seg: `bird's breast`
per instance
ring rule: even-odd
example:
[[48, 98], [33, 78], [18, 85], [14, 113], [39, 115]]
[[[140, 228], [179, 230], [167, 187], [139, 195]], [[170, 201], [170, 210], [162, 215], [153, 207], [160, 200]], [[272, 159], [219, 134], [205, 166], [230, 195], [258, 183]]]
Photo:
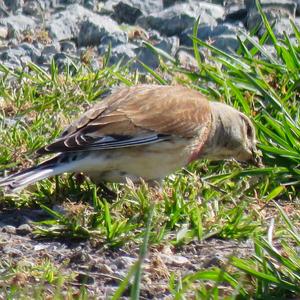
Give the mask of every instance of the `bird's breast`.
[[[94, 153], [95, 158], [95, 162], [93, 167], [85, 172], [93, 178], [98, 177], [100, 182], [100, 180], [114, 182], [126, 182], [126, 178], [130, 179], [134, 182], [139, 181], [141, 178], [146, 181], [162, 179], [177, 170], [185, 166], [188, 162], [191, 150], [186, 139], [176, 139], [172, 141], [166, 141], [150, 145], [110, 150], [98, 154]], [[97, 155], [106, 156], [105, 161], [101, 158], [102, 163], [96, 168]]]

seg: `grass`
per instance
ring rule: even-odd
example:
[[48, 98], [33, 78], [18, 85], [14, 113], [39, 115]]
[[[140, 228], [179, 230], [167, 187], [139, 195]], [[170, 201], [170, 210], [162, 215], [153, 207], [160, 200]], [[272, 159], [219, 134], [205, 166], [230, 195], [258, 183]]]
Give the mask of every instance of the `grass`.
[[[128, 66], [103, 64], [103, 68], [96, 73], [92, 72], [87, 64], [73, 65], [61, 73], [53, 63], [49, 74], [32, 63], [21, 70], [10, 70], [0, 65], [1, 78], [0, 85], [0, 134], [2, 142], [0, 146], [0, 170], [10, 169], [15, 171], [34, 162], [34, 151], [56, 137], [68, 122], [95, 102], [113, 86], [119, 84], [132, 85], [142, 82], [156, 82], [161, 85], [174, 82], [186, 85], [198, 90], [210, 98], [228, 103], [249, 115], [255, 123], [265, 168], [244, 168], [233, 160], [220, 163], [204, 161], [196, 162], [166, 179], [162, 194], [158, 195], [146, 186], [121, 185], [113, 184], [109, 186], [117, 195], [117, 200], [111, 203], [99, 195], [95, 186], [87, 180], [83, 182], [71, 176], [64, 176], [39, 182], [34, 190], [28, 189], [17, 197], [1, 197], [2, 208], [40, 207], [50, 214], [48, 219], [35, 224], [35, 233], [37, 237], [95, 240], [100, 246], [116, 250], [129, 244], [141, 245], [139, 260], [132, 267], [111, 298], [118, 300], [129, 286], [131, 290], [131, 299], [138, 299], [143, 281], [142, 269], [147, 250], [163, 245], [171, 245], [177, 249], [196, 241], [203, 243], [216, 239], [231, 241], [251, 240], [254, 246], [248, 257], [240, 257], [238, 251], [231, 255], [225, 265], [200, 269], [190, 274], [170, 273], [168, 291], [174, 299], [279, 299], [291, 299], [300, 297], [299, 222], [300, 148], [299, 94], [300, 72], [300, 33], [292, 22], [296, 44], [286, 35], [282, 41], [276, 38], [257, 1], [266, 32], [258, 41], [253, 38], [255, 31], [248, 35], [239, 35], [240, 47], [236, 53], [228, 54], [203, 41], [196, 38], [198, 23], [194, 27], [193, 39], [197, 70], [191, 70], [182, 66], [172, 57], [150, 45], [150, 49], [156, 53], [160, 60], [160, 70], [152, 70], [143, 64], [149, 75], [130, 72]], [[12, 265], [8, 262], [2, 262], [0, 281], [1, 288], [7, 299], [41, 297], [47, 294], [45, 286], [51, 287], [54, 299], [61, 299], [61, 290], [68, 291], [68, 299], [89, 299], [88, 291], [83, 287], [76, 296], [72, 291], [72, 274], [62, 275], [58, 267], [47, 261], [35, 268], [31, 266]], [[18, 282], [23, 280], [31, 282], [29, 277], [39, 282], [33, 289]], [[275, 48], [275, 55], [269, 53], [264, 46], [268, 42]], [[64, 214], [53, 209], [54, 204], [64, 204]]]

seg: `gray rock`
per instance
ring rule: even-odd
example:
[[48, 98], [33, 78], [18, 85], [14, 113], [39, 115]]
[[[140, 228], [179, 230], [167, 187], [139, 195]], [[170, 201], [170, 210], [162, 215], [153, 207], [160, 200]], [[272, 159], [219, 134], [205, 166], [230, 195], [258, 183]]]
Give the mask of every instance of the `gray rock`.
[[22, 251], [19, 250], [15, 248], [13, 248], [9, 246], [5, 246], [2, 251], [3, 251], [3, 253], [7, 254], [13, 257], [18, 257], [18, 256], [22, 257], [23, 254]]
[[172, 6], [176, 4], [182, 3], [186, 3], [190, 1], [188, 0], [163, 0], [163, 4], [164, 8], [166, 8]]
[[[289, 37], [293, 37], [295, 36], [294, 31], [289, 18], [283, 18], [276, 20], [273, 29], [274, 34], [279, 38], [284, 38], [284, 36], [283, 32], [286, 32]], [[298, 29], [300, 24], [299, 22], [299, 18], [295, 18], [297, 19], [293, 21], [298, 25]]]
[[[125, 43], [112, 48], [109, 63], [110, 65], [119, 63], [121, 60], [123, 65], [125, 64], [132, 60], [133, 61], [135, 57], [151, 68], [155, 69], [159, 66], [159, 62], [157, 57], [151, 49], [142, 44], [138, 46], [134, 44], [130, 43]], [[164, 51], [173, 56], [174, 56], [179, 46], [179, 39], [176, 37], [163, 38], [158, 35], [157, 38], [160, 39], [153, 43], [154, 46]], [[132, 70], [138, 69], [139, 71], [143, 72], [146, 70], [137, 62], [133, 62], [130, 66]], [[107, 50], [108, 50], [108, 46], [102, 45], [98, 49], [100, 55], [104, 55]]]
[[[261, 0], [261, 4], [262, 8], [268, 19], [271, 23], [276, 20], [283, 18], [295, 18], [296, 12], [296, 3], [292, 0], [284, 0], [286, 1], [278, 0]], [[246, 5], [248, 13], [247, 16], [247, 28], [250, 30], [262, 21], [258, 11], [254, 0], [246, 0]], [[261, 35], [264, 32], [260, 32]]]
[[8, 36], [8, 28], [6, 26], [0, 25], [0, 38], [2, 39], [6, 39]]
[[113, 18], [119, 23], [135, 24], [136, 21], [138, 17], [140, 17], [142, 14], [141, 10], [126, 3], [120, 2], [114, 6], [113, 7], [114, 11]]
[[[143, 46], [142, 46], [135, 49], [136, 57], [142, 62], [148, 66], [153, 69], [156, 69], [159, 65], [159, 61], [157, 56], [152, 50], [147, 47]], [[156, 44], [154, 45], [155, 47], [164, 51], [172, 56], [174, 56], [179, 46], [179, 39], [176, 37], [169, 37], [171, 38], [166, 38], [160, 41]], [[142, 71], [146, 71], [145, 70], [140, 64], [136, 64], [131, 67], [139, 69], [138, 70]]]
[[44, 5], [45, 5], [45, 9], [48, 9], [57, 8], [59, 4], [59, 2], [58, 4], [59, 0], [43, 0], [41, 4]]
[[115, 259], [115, 265], [120, 269], [127, 269], [136, 262], [136, 258], [131, 257], [127, 256], [120, 256]]
[[8, 30], [8, 34], [7, 37], [10, 38], [19, 37], [19, 36], [23, 31], [32, 29], [36, 27], [36, 24], [33, 18], [24, 15], [20, 15], [16, 16], [13, 15], [8, 17], [0, 19], [0, 25], [2, 25], [6, 26]]
[[61, 72], [65, 70], [66, 67], [70, 67], [72, 65], [72, 61], [66, 54], [62, 53], [58, 53], [53, 56], [53, 59], [57, 66], [59, 71]]
[[95, 72], [99, 71], [100, 67], [101, 67], [99, 59], [96, 58], [92, 58], [90, 62], [89, 61], [89, 65], [92, 71]]
[[26, 56], [29, 56], [33, 62], [37, 62], [37, 61], [41, 54], [40, 50], [32, 44], [28, 43], [22, 43], [17, 47], [24, 50]]
[[232, 0], [225, 3], [225, 19], [229, 21], [232, 20], [234, 21], [243, 20], [246, 18], [247, 14], [247, 10], [244, 0]]
[[[269, 56], [273, 56], [275, 59], [277, 56], [277, 52], [274, 46], [275, 45], [268, 45], [266, 44], [262, 46], [262, 47]], [[263, 54], [265, 53], [260, 53], [261, 56], [268, 60], [269, 60], [269, 57], [265, 55]]]
[[85, 19], [93, 20], [98, 15], [81, 6], [77, 4], [67, 6], [67, 9], [61, 12], [56, 13], [52, 15], [50, 19], [46, 23], [46, 28], [48, 29], [49, 35], [52, 38], [59, 41], [67, 40], [71, 40], [77, 38], [81, 24]]
[[81, 0], [60, 0], [60, 3], [63, 5], [67, 5], [78, 4], [82, 4], [83, 1]]
[[76, 277], [75, 279], [78, 283], [86, 285], [93, 285], [95, 281], [93, 277], [87, 274], [81, 273], [79, 273]]
[[8, 10], [8, 9], [3, 1], [0, 1], [0, 18], [8, 17], [10, 14]]
[[173, 255], [161, 253], [160, 252], [159, 256], [165, 264], [173, 266], [180, 266], [191, 265], [191, 261], [187, 258], [181, 255]]
[[[210, 26], [205, 24], [200, 24], [199, 27], [197, 37], [202, 40], [204, 41], [213, 40], [217, 40], [220, 35], [226, 35], [235, 36], [241, 31], [245, 32], [246, 31], [244, 26], [242, 22], [238, 22], [232, 23], [227, 22], [219, 24]], [[188, 46], [192, 46], [192, 41], [190, 37], [193, 33], [193, 28], [188, 28], [190, 29], [185, 30], [180, 37], [180, 41], [182, 45]]]
[[[127, 63], [135, 57], [136, 57], [135, 49], [138, 47], [136, 45], [129, 43], [125, 43], [127, 44], [122, 44], [112, 48], [111, 51], [111, 57], [110, 55], [109, 65], [117, 64], [118, 63], [122, 60], [122, 64], [126, 64]], [[108, 46], [106, 45], [101, 45], [98, 50], [101, 55], [104, 55], [107, 50], [108, 50]]]
[[217, 38], [213, 40], [212, 45], [217, 48], [223, 51], [228, 52], [234, 52], [239, 46], [240, 45], [238, 40], [237, 39], [236, 35], [228, 34], [223, 34], [218, 36], [217, 37]]
[[299, 16], [300, 14], [300, 0], [295, 0], [296, 6], [297, 4], [296, 9], [296, 16]]
[[[149, 48], [143, 47], [138, 47], [135, 52], [136, 52], [136, 56], [139, 60], [152, 69], [154, 69], [158, 68], [159, 64], [158, 58], [157, 57]], [[143, 73], [144, 72], [146, 72], [142, 65], [137, 62], [131, 66], [133, 70], [134, 69], [137, 69]]]
[[176, 59], [180, 65], [187, 69], [193, 70], [197, 70], [198, 68], [198, 64], [194, 56], [193, 49], [187, 49], [184, 47], [180, 47], [175, 55]]
[[16, 232], [17, 234], [22, 235], [26, 235], [31, 233], [32, 231], [32, 229], [30, 225], [28, 224], [24, 224], [20, 225], [18, 228], [17, 226]]
[[99, 271], [100, 272], [106, 274], [112, 274], [114, 273], [113, 268], [116, 265], [110, 265], [103, 263], [98, 266], [100, 267], [97, 267]]
[[156, 44], [154, 44], [154, 46], [166, 52], [172, 56], [174, 56], [177, 51], [177, 50], [179, 47], [179, 38], [175, 36], [171, 36], [173, 37], [165, 38], [164, 38]]
[[14, 67], [19, 67], [31, 61], [37, 62], [38, 58], [39, 58], [41, 53], [40, 52], [33, 44], [25, 43], [23, 43], [13, 48], [7, 48], [0, 51], [0, 60], [11, 67], [16, 68]]
[[39, 59], [39, 63], [41, 64], [50, 63], [50, 62], [55, 54], [59, 53], [60, 49], [58, 48], [60, 47], [56, 45], [58, 44], [55, 44], [51, 45], [45, 46], [43, 50], [42, 51], [41, 55]]
[[2, 227], [1, 230], [3, 232], [10, 234], [15, 234], [16, 232], [16, 227], [11, 225], [6, 225]]
[[222, 268], [226, 262], [226, 258], [223, 255], [217, 254], [209, 258], [209, 256], [204, 264], [203, 263], [204, 268], [218, 267]]
[[63, 41], [60, 43], [61, 47], [61, 51], [67, 53], [75, 53], [76, 51], [76, 44], [74, 42], [70, 41]]
[[223, 8], [220, 6], [208, 3], [198, 2], [200, 3], [179, 4], [168, 8], [156, 14], [152, 14], [148, 16], [143, 16], [138, 19], [137, 22], [139, 25], [145, 28], [151, 28], [156, 30], [163, 34], [169, 36], [176, 35], [180, 35], [184, 30], [193, 26], [199, 15], [200, 17], [200, 22], [211, 25], [217, 25], [216, 19], [223, 17], [224, 12]]
[[13, 11], [13, 13], [18, 13], [22, 11], [22, 8], [24, 4], [24, 0], [5, 0], [4, 2], [9, 9]]
[[113, 20], [106, 16], [100, 16], [96, 15], [95, 17], [85, 21], [81, 25], [77, 41], [79, 46], [96, 46], [102, 44], [107, 44], [111, 43], [112, 46], [115, 46], [119, 44], [126, 43], [128, 39], [127, 33], [119, 29], [118, 24]]
[[[12, 127], [16, 125], [18, 121], [16, 118], [7, 118], [7, 117], [5, 118], [1, 117], [1, 122], [3, 122], [4, 126], [7, 127]], [[0, 226], [1, 228], [1, 224]]]
[[144, 1], [138, 0], [109, 0], [107, 1], [106, 1], [102, 8], [103, 13], [104, 12], [113, 13], [114, 11], [114, 6], [118, 4], [120, 2], [124, 3], [134, 8], [135, 8], [139, 9], [142, 13], [144, 15], [148, 15], [152, 13], [161, 12], [159, 11], [163, 10], [163, 5], [162, 0], [142, 0]]
[[85, 8], [86, 7], [88, 9], [92, 10], [96, 10], [97, 4], [98, 1], [96, 0], [85, 0], [83, 4]]
[[23, 14], [33, 16], [41, 16], [45, 8], [45, 5], [43, 5], [43, 1], [29, 0], [27, 0], [24, 5], [23, 8]]

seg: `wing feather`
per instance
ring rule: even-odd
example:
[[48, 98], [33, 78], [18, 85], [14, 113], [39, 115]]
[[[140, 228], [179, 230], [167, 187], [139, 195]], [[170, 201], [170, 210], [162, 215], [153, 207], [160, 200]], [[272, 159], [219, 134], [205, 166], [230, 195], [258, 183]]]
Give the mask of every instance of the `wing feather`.
[[[139, 86], [122, 88], [109, 96], [97, 104], [91, 109], [86, 112], [83, 116], [73, 123], [62, 133], [61, 137], [49, 145], [37, 150], [37, 154], [53, 153], [69, 151], [96, 150], [108, 149], [124, 147], [130, 147], [169, 140], [175, 137], [192, 138], [201, 132], [208, 132], [202, 128], [208, 128], [211, 123], [211, 112], [209, 103], [206, 98], [196, 91], [182, 86], [170, 86], [140, 85]], [[207, 137], [203, 135], [202, 139], [204, 144]]]

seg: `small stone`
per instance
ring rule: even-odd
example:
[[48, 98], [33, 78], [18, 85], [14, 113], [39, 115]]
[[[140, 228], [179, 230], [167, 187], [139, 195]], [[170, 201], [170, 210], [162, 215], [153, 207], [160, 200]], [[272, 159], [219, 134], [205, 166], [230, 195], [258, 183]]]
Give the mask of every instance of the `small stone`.
[[217, 253], [214, 257], [210, 258], [206, 258], [208, 259], [203, 263], [203, 267], [205, 268], [218, 267], [223, 267], [225, 261], [225, 257]]
[[50, 62], [54, 55], [58, 53], [59, 51], [58, 47], [54, 45], [48, 45], [50, 46], [45, 46], [43, 50], [39, 59], [39, 63], [43, 64], [46, 63], [50, 63]]
[[75, 53], [76, 51], [76, 44], [74, 42], [70, 41], [64, 41], [60, 42], [61, 47], [61, 51], [65, 53]]
[[35, 62], [37, 61], [41, 54], [41, 53], [34, 44], [32, 44], [24, 42], [18, 45], [18, 48], [24, 50], [25, 56], [31, 57], [30, 58], [31, 60]]
[[182, 3], [186, 3], [190, 1], [188, 0], [163, 0], [163, 4], [164, 8], [166, 8], [172, 6], [176, 4]]
[[98, 1], [96, 0], [85, 0], [83, 5], [88, 9], [92, 10], [96, 10], [97, 4]]
[[115, 264], [119, 269], [126, 269], [128, 268], [136, 262], [136, 259], [131, 257], [125, 256], [121, 256], [117, 258], [116, 257]]
[[[286, 1], [278, 0], [261, 0], [261, 6], [266, 16], [271, 23], [276, 20], [283, 18], [289, 18], [294, 19], [296, 14], [296, 3], [292, 0], [284, 0]], [[248, 30], [252, 29], [261, 22], [261, 17], [256, 6], [255, 0], [248, 0], [245, 1], [248, 13], [246, 22]], [[259, 32], [259, 36], [263, 34], [265, 30], [264, 29]]]
[[176, 266], [183, 266], [191, 263], [190, 260], [183, 256], [177, 255], [173, 255], [159, 254], [160, 258], [164, 261], [163, 262], [169, 265]]
[[20, 225], [18, 228], [17, 226], [16, 232], [17, 234], [22, 235], [26, 235], [31, 233], [32, 231], [32, 229], [30, 225], [28, 224], [24, 224]]
[[76, 277], [76, 281], [77, 279], [78, 283], [86, 285], [90, 285], [94, 284], [95, 281], [94, 278], [87, 274], [79, 273]]
[[110, 44], [113, 46], [128, 42], [128, 38], [127, 33], [119, 29], [118, 24], [107, 16], [97, 16], [97, 18], [90, 19], [83, 22], [80, 29], [78, 36], [78, 45], [81, 47], [91, 46], [106, 45]]
[[8, 7], [10, 9], [15, 13], [21, 12], [22, 8], [24, 4], [24, 0], [12, 0], [8, 1], [5, 1], [5, 3]]
[[[135, 49], [136, 57], [142, 62], [152, 69], [156, 69], [159, 65], [159, 61], [157, 55], [154, 54], [152, 50], [145, 46], [142, 46]], [[174, 56], [179, 46], [179, 39], [176, 37], [170, 37], [168, 38], [163, 38], [159, 41], [155, 43], [153, 43], [155, 47], [162, 50], [168, 54], [172, 56]], [[142, 72], [145, 71], [143, 67], [139, 64], [137, 63], [131, 66], [134, 68], [138, 68], [137, 69]]]
[[179, 35], [188, 28], [192, 28], [199, 15], [200, 17], [200, 22], [206, 24], [213, 25], [217, 24], [217, 19], [223, 17], [224, 13], [224, 9], [220, 6], [208, 3], [198, 2], [196, 3], [192, 2], [190, 3], [178, 4], [170, 7], [158, 13], [152, 14], [138, 18], [137, 23], [142, 27], [147, 28], [151, 28], [158, 31], [163, 34], [168, 36]]
[[114, 8], [114, 13], [113, 17], [116, 21], [120, 23], [135, 24], [136, 21], [138, 17], [142, 15], [142, 12], [137, 8], [125, 3], [121, 2], [120, 2], [112, 8]]
[[8, 33], [7, 37], [11, 39], [12, 38], [19, 37], [23, 31], [28, 30], [35, 28], [36, 24], [34, 20], [30, 17], [23, 15], [19, 15], [15, 16], [13, 15], [8, 17], [0, 19], [0, 24], [7, 27]]
[[105, 274], [112, 274], [114, 273], [111, 267], [106, 264], [101, 264], [98, 269], [98, 271], [99, 271]]
[[[281, 18], [277, 20], [276, 21], [273, 27], [273, 31], [275, 35], [279, 38], [284, 38], [284, 31], [290, 38], [295, 36], [295, 33], [291, 24], [291, 20], [288, 18]], [[299, 18], [296, 18], [294, 21], [296, 26], [299, 28]], [[268, 42], [272, 43], [271, 41]]]
[[0, 26], [0, 38], [2, 39], [6, 39], [8, 35], [8, 28], [5, 26]]
[[78, 4], [68, 5], [66, 10], [53, 14], [46, 23], [46, 28], [48, 29], [49, 35], [51, 38], [58, 41], [69, 40], [77, 38], [81, 24], [86, 18], [91, 20], [98, 17], [98, 15]]
[[20, 48], [22, 47], [19, 47], [15, 48], [11, 48], [0, 50], [0, 60], [5, 63], [6, 66], [9, 65], [13, 67], [13, 68], [22, 66], [22, 62], [26, 61], [30, 61], [30, 55], [29, 57], [25, 50], [26, 49]]
[[216, 37], [214, 41], [212, 43], [213, 46], [219, 49], [228, 53], [231, 53], [235, 51], [239, 46], [240, 45], [236, 35], [228, 34], [224, 34]]
[[247, 15], [247, 11], [246, 6], [243, 1], [236, 0], [234, 1], [228, 1], [225, 6], [225, 18], [227, 21], [230, 20], [236, 21], [243, 20], [245, 19]]
[[[125, 43], [127, 44], [122, 44], [112, 48], [111, 50], [111, 54], [109, 58], [109, 65], [113, 65], [119, 63], [122, 59], [122, 65], [126, 64], [129, 61], [135, 57], [136, 57], [135, 49], [138, 47], [133, 44], [129, 43]], [[109, 45], [101, 45], [98, 49], [98, 51], [100, 55], [104, 55], [108, 50]]]
[[[203, 41], [213, 40], [218, 40], [218, 37], [222, 35], [234, 35], [236, 36], [240, 31], [242, 32], [246, 32], [245, 28], [242, 22], [235, 22], [233, 23], [225, 22], [223, 23], [211, 25], [205, 24], [200, 24], [198, 31], [197, 37]], [[192, 46], [192, 41], [190, 37], [191, 36], [193, 35], [193, 28], [191, 27], [186, 30], [181, 34], [180, 39], [181, 44], [187, 46]]]
[[163, 9], [163, 4], [161, 0], [111, 0], [107, 0], [103, 6], [101, 12], [102, 13], [109, 14], [114, 13], [114, 6], [121, 2], [133, 8], [139, 9], [143, 15], [148, 15], [152, 13], [156, 13], [162, 11]]
[[9, 118], [5, 117], [2, 122], [3, 122], [6, 127], [12, 127], [16, 125], [18, 121], [16, 118]]
[[43, 11], [43, 8], [42, 1], [31, 0], [27, 0], [24, 5], [23, 8], [23, 12], [25, 15], [36, 16], [41, 16]]
[[296, 11], [296, 16], [298, 17], [300, 14], [300, 0], [295, 0], [296, 6], [297, 4]]
[[7, 246], [3, 248], [3, 253], [10, 255], [14, 257], [21, 256], [23, 256], [22, 250], [21, 252], [20, 250]]
[[198, 69], [198, 64], [195, 58], [192, 50], [189, 51], [183, 48], [182, 48], [178, 50], [176, 54], [176, 58], [181, 66], [182, 66], [187, 69], [192, 70], [194, 71]]
[[6, 225], [2, 227], [1, 230], [3, 232], [10, 234], [15, 234], [16, 232], [16, 227], [11, 225]]
[[43, 244], [39, 244], [34, 246], [34, 251], [39, 251], [44, 250], [50, 247], [48, 246], [50, 245], [45, 244], [47, 245]]

